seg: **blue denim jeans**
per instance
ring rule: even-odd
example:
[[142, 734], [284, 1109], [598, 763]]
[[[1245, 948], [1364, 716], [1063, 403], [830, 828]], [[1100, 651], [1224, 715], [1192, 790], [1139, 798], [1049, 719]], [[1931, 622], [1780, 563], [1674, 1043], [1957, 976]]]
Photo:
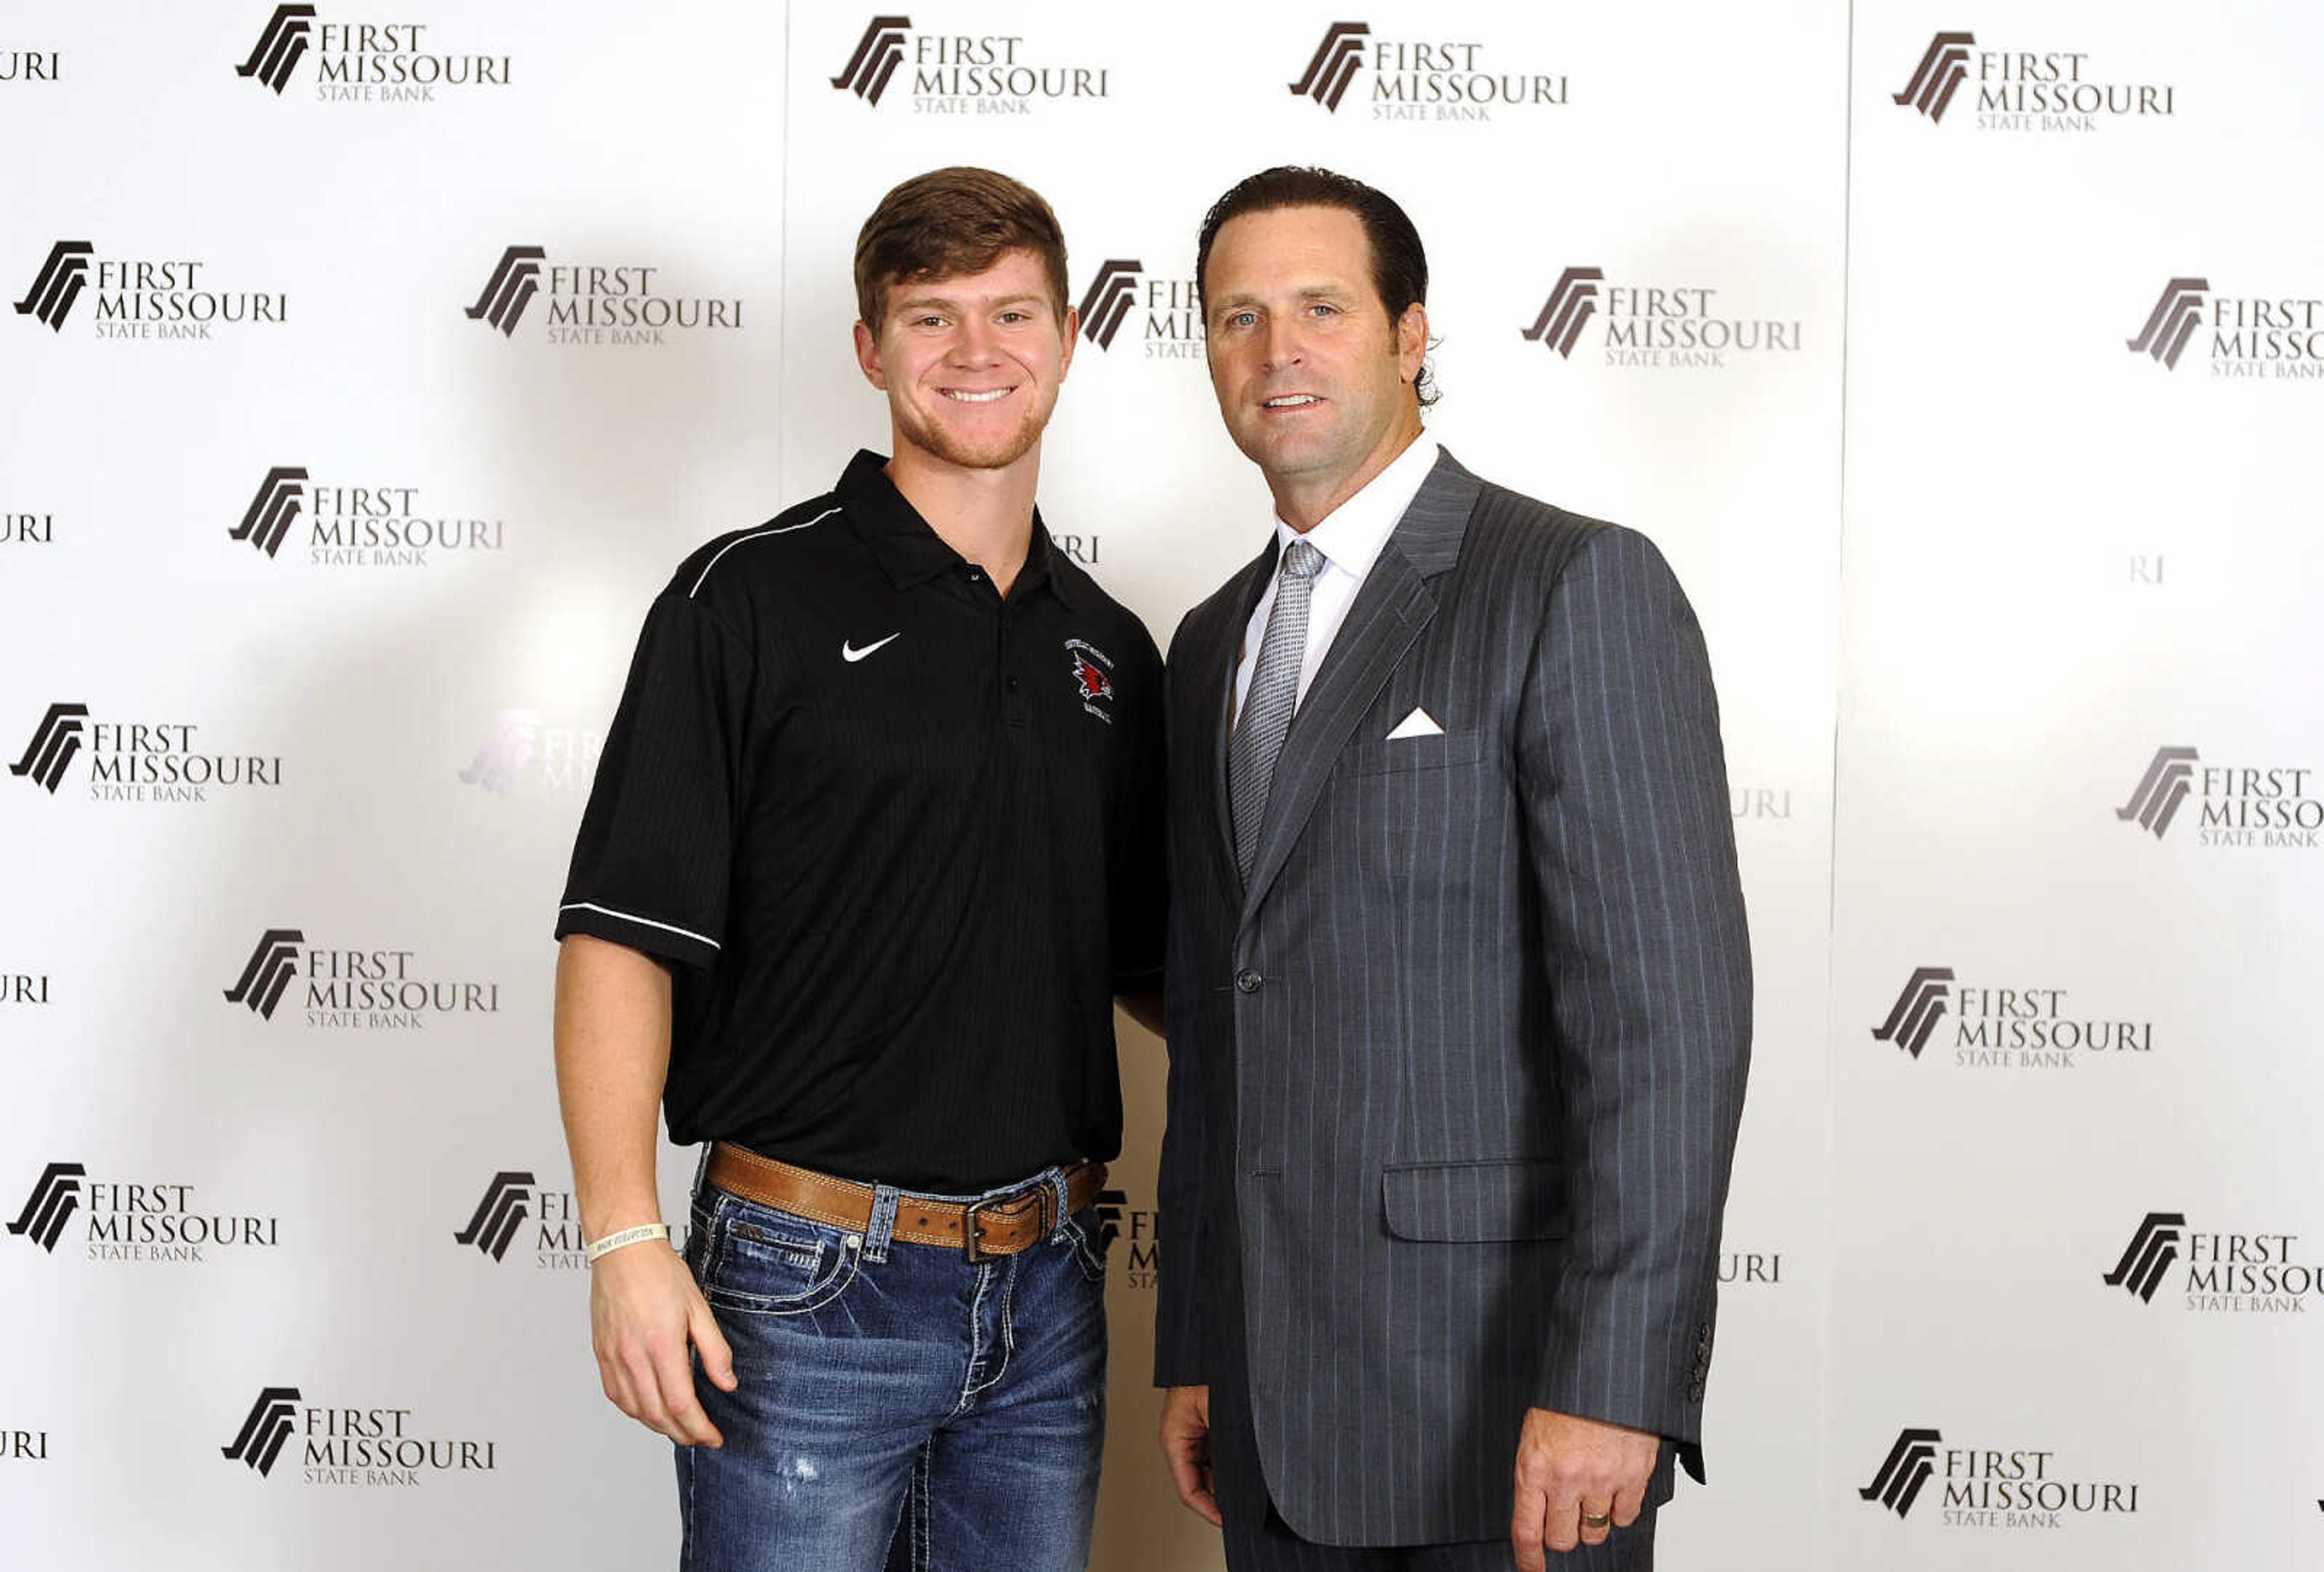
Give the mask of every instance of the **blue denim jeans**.
[[871, 1230], [860, 1234], [790, 1216], [703, 1185], [696, 1195], [686, 1255], [733, 1352], [738, 1390], [722, 1393], [696, 1371], [696, 1391], [724, 1447], [677, 1448], [684, 1572], [1080, 1572], [1087, 1561], [1104, 1429], [1106, 1333], [1101, 1234], [1094, 1208], [1065, 1219], [1046, 1241], [1013, 1256], [971, 1264], [959, 1249], [891, 1241], [895, 1191], [882, 1190]]

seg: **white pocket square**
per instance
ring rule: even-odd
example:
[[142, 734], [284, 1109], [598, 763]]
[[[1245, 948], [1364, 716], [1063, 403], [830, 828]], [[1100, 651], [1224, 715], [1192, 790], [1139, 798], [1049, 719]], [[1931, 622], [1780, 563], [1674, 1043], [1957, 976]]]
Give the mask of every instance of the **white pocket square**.
[[1387, 741], [1443, 735], [1443, 728], [1423, 708], [1416, 707], [1387, 735]]

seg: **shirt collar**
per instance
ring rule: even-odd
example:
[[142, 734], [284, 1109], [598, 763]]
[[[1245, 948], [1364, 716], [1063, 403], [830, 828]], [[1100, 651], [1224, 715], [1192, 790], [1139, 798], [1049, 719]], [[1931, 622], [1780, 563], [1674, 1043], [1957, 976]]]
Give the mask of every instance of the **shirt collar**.
[[1020, 593], [1036, 588], [1045, 588], [1070, 611], [1079, 609], [1079, 599], [1074, 589], [1072, 576], [1064, 566], [1067, 559], [1054, 546], [1036, 507], [1027, 557], [1011, 588], [1010, 599], [1014, 600]]
[[1301, 536], [1277, 516], [1275, 522], [1277, 560], [1292, 540], [1303, 538], [1323, 553], [1327, 562], [1361, 580], [1370, 569], [1435, 464], [1442, 450], [1439, 443], [1424, 433], [1356, 493]]
[[[886, 456], [859, 449], [833, 491], [846, 519], [897, 588], [908, 588], [965, 566], [965, 559], [942, 540], [894, 485], [885, 470]], [[1026, 559], [1010, 595], [1045, 587], [1071, 610], [1076, 604], [1061, 557], [1053, 547], [1037, 506]]]

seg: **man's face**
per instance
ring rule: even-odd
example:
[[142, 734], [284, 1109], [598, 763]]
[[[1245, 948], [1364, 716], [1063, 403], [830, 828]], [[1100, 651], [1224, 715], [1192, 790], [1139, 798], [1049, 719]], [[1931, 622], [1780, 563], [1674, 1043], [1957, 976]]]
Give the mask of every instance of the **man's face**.
[[1392, 325], [1372, 282], [1370, 246], [1358, 215], [1337, 208], [1301, 207], [1238, 216], [1218, 230], [1207, 262], [1207, 359], [1221, 412], [1236, 445], [1273, 480], [1328, 484], [1360, 471], [1407, 418], [1426, 338], [1425, 314], [1416, 303]]
[[1044, 268], [1032, 251], [1014, 249], [982, 273], [947, 279], [889, 284], [881, 322], [854, 328], [859, 364], [869, 381], [887, 393], [899, 440], [942, 461], [966, 468], [1002, 468], [1013, 464], [1035, 447], [1049, 418], [1073, 355], [1076, 319], [1069, 309], [1060, 319]]

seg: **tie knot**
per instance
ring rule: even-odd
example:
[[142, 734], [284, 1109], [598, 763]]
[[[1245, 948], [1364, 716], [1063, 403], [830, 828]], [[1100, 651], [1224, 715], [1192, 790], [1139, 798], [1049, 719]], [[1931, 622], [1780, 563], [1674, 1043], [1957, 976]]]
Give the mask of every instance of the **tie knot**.
[[1320, 570], [1324, 561], [1323, 554], [1305, 539], [1293, 541], [1286, 550], [1281, 570], [1286, 576], [1303, 579], [1311, 578]]

